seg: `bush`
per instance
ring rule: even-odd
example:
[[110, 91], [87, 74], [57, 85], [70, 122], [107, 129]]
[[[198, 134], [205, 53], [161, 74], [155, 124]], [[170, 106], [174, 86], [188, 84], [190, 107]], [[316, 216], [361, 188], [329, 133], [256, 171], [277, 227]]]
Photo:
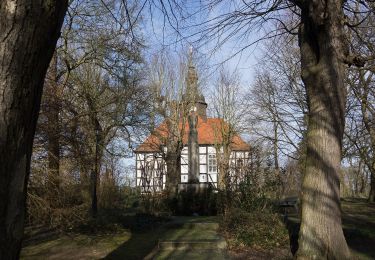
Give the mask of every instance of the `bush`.
[[156, 215], [171, 215], [171, 212], [168, 205], [169, 201], [167, 199], [167, 194], [165, 193], [145, 193], [140, 195], [140, 197], [138, 211], [142, 213], [158, 216]]
[[288, 231], [281, 220], [279, 215], [268, 210], [262, 211], [256, 211], [248, 212], [238, 208], [233, 209], [224, 216], [220, 224], [221, 230], [229, 240], [232, 247], [239, 247], [248, 246], [260, 249], [268, 249], [280, 247], [288, 245], [289, 243]]
[[73, 228], [85, 221], [88, 217], [88, 212], [89, 204], [83, 200], [80, 184], [63, 183], [57, 191], [47, 185], [43, 184], [36, 186], [33, 182], [28, 189], [28, 199], [27, 204], [28, 206], [26, 224], [29, 226], [47, 226], [53, 228], [61, 229], [65, 230]]

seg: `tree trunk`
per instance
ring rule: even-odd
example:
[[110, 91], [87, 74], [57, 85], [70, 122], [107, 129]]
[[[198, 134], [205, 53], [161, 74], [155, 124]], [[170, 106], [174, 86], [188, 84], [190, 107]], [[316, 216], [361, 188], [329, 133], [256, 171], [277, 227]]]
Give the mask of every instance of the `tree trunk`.
[[364, 193], [366, 185], [366, 179], [367, 181], [366, 177], [365, 172], [363, 169], [362, 160], [360, 160], [358, 168], [358, 175], [360, 179], [360, 186], [359, 193], [362, 194]]
[[181, 166], [180, 165], [181, 155], [175, 152], [169, 152], [167, 151], [166, 161], [167, 167], [167, 172], [166, 187], [168, 195], [169, 198], [173, 198], [176, 197], [177, 193], [178, 185], [180, 181], [179, 179], [181, 175], [180, 170]]
[[98, 175], [96, 167], [93, 169], [92, 169], [90, 177], [90, 186], [91, 192], [90, 190], [91, 196], [91, 210], [90, 212], [92, 217], [95, 218], [96, 218], [98, 210], [97, 199], [97, 185]]
[[[362, 116], [362, 120], [367, 131], [369, 135], [370, 149], [374, 154], [375, 150], [375, 130], [372, 123], [372, 116], [370, 113], [369, 108], [370, 106], [369, 101], [370, 83], [372, 78], [371, 74], [366, 80], [364, 73], [360, 71], [360, 77], [361, 87], [363, 90], [360, 95], [361, 108]], [[370, 172], [370, 190], [368, 200], [370, 202], [375, 202], [375, 160], [374, 156], [366, 156], [363, 160], [367, 160], [367, 164]]]
[[56, 1], [2, 0], [0, 6], [0, 146], [0, 259], [18, 259], [20, 251], [24, 225], [25, 205], [33, 139], [39, 110], [44, 78], [58, 38], [67, 6], [67, 1]]
[[370, 203], [374, 203], [375, 201], [375, 162], [374, 162], [371, 170], [370, 171], [371, 176], [370, 177], [370, 190], [368, 200]]
[[274, 135], [273, 146], [274, 163], [275, 173], [278, 174], [280, 173], [280, 171], [278, 159], [278, 126], [277, 121], [276, 123], [277, 118], [273, 118], [274, 121], [273, 126]]
[[48, 169], [48, 173], [53, 189], [54, 196], [58, 194], [58, 189], [60, 185], [59, 169], [60, 167], [60, 153], [59, 130], [59, 113], [60, 109], [58, 89], [57, 74], [57, 57], [56, 52], [52, 58], [45, 82], [44, 96], [46, 99], [46, 106], [45, 110], [47, 121], [47, 128], [46, 132], [47, 136]]
[[301, 54], [301, 68], [302, 78], [305, 85], [308, 99], [309, 112], [307, 136], [307, 149], [306, 168], [302, 188], [302, 208], [301, 225], [299, 237], [299, 248], [297, 254], [297, 259], [350, 259], [350, 252], [343, 233], [341, 221], [339, 174], [340, 170], [342, 142], [345, 120], [345, 106], [347, 94], [344, 82], [345, 70], [343, 61], [347, 52], [343, 35], [343, 15], [341, 1], [304, 1], [305, 5], [301, 12], [302, 23], [300, 28], [299, 39]]
[[[95, 149], [93, 164], [93, 168], [91, 172], [91, 180], [90, 184], [91, 188], [91, 213], [93, 218], [96, 218], [98, 210], [98, 206], [97, 191], [99, 186], [100, 174], [102, 154], [103, 152], [102, 150], [104, 146], [103, 143], [104, 138], [103, 137], [103, 130], [98, 119], [97, 112], [91, 114], [91, 119], [94, 130], [95, 141], [95, 145], [94, 149]], [[89, 105], [91, 111], [95, 111], [93, 106]]]

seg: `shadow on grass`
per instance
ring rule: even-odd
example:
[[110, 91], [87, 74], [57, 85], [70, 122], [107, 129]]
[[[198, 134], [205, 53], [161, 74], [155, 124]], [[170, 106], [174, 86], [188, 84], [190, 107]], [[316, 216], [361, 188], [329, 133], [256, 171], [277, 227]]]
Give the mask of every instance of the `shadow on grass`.
[[132, 231], [131, 238], [106, 256], [104, 259], [142, 259], [149, 255], [157, 245], [159, 239], [164, 232], [163, 228], [157, 228], [152, 230], [144, 231]]
[[39, 245], [39, 244], [43, 243], [50, 242], [59, 238], [61, 234], [60, 232], [56, 230], [46, 229], [40, 229], [31, 235], [25, 236], [22, 245], [22, 247]]
[[[202, 221], [206, 223], [216, 223], [216, 217], [178, 217], [178, 218], [165, 222], [157, 222], [153, 225], [145, 224], [148, 226], [146, 227], [139, 228], [139, 221], [146, 221], [142, 218], [138, 219], [138, 221], [132, 223], [131, 232], [132, 233], [131, 238], [122, 244], [106, 256], [104, 259], [108, 260], [111, 259], [153, 259], [155, 255], [160, 253], [158, 250], [158, 244], [159, 240], [169, 241], [170, 240], [177, 241], [183, 238], [185, 239], [193, 234], [196, 239], [199, 234], [193, 230], [192, 224], [198, 223]], [[170, 257], [174, 259], [179, 259], [184, 256], [188, 258], [193, 257], [192, 259], [214, 259], [212, 258], [205, 258], [194, 251], [189, 249], [185, 250], [175, 250], [162, 250], [161, 260]]]
[[143, 259], [154, 252], [158, 244], [158, 242], [163, 236], [167, 229], [168, 224], [167, 219], [161, 218], [156, 218], [150, 215], [140, 215], [133, 217], [131, 217], [124, 219], [123, 226], [131, 230], [131, 238], [122, 244], [106, 256], [104, 259]]
[[[349, 246], [360, 259], [375, 259], [375, 217], [375, 205], [366, 203], [365, 200], [359, 199], [346, 199], [341, 201], [343, 210], [342, 218], [344, 235]], [[293, 255], [298, 251], [298, 235], [300, 227], [300, 220], [297, 214], [291, 214], [283, 220], [289, 233], [290, 244], [290, 248]]]
[[163, 251], [160, 253], [156, 259], [164, 259], [177, 260], [184, 259], [205, 260], [212, 260], [210, 259], [220, 260], [229, 259], [229, 258], [226, 253], [222, 250], [207, 250], [185, 249], [174, 249], [176, 250]]

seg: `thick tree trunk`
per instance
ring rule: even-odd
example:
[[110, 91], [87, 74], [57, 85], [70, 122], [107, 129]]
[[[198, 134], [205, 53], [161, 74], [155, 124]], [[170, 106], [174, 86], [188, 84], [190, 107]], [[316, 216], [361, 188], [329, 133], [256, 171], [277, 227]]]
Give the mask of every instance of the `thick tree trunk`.
[[302, 10], [302, 22], [300, 30], [300, 38], [302, 77], [305, 85], [308, 98], [309, 116], [307, 135], [307, 149], [306, 168], [302, 188], [302, 208], [301, 225], [299, 237], [299, 248], [297, 254], [297, 259], [350, 259], [350, 252], [343, 233], [341, 221], [339, 172], [340, 172], [342, 142], [345, 120], [345, 106], [347, 94], [344, 82], [345, 70], [343, 61], [347, 53], [343, 33], [343, 17], [341, 1], [305, 1], [305, 6]]
[[57, 41], [67, 6], [67, 0], [51, 1], [9, 0], [1, 0], [0, 6], [0, 146], [0, 259], [18, 259], [20, 251], [24, 225], [25, 204], [33, 139], [39, 110], [43, 81]]

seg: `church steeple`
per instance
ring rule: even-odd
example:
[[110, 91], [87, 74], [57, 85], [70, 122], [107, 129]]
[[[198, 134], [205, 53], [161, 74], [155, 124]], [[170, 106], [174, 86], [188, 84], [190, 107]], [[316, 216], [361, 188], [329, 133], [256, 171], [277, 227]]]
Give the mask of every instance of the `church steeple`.
[[207, 106], [207, 104], [203, 95], [199, 93], [198, 86], [198, 77], [195, 66], [194, 67], [193, 60], [193, 50], [191, 46], [189, 50], [188, 65], [187, 77], [186, 81], [187, 85], [185, 95], [185, 100], [186, 100], [191, 104], [192, 108], [195, 107], [198, 115], [204, 120], [208, 119], [207, 118], [206, 112]]
[[192, 47], [190, 47], [189, 52], [188, 63], [188, 67], [186, 83], [187, 83], [186, 94], [187, 95], [190, 102], [194, 103], [198, 98], [198, 76], [194, 65], [192, 59], [193, 59], [192, 55]]

